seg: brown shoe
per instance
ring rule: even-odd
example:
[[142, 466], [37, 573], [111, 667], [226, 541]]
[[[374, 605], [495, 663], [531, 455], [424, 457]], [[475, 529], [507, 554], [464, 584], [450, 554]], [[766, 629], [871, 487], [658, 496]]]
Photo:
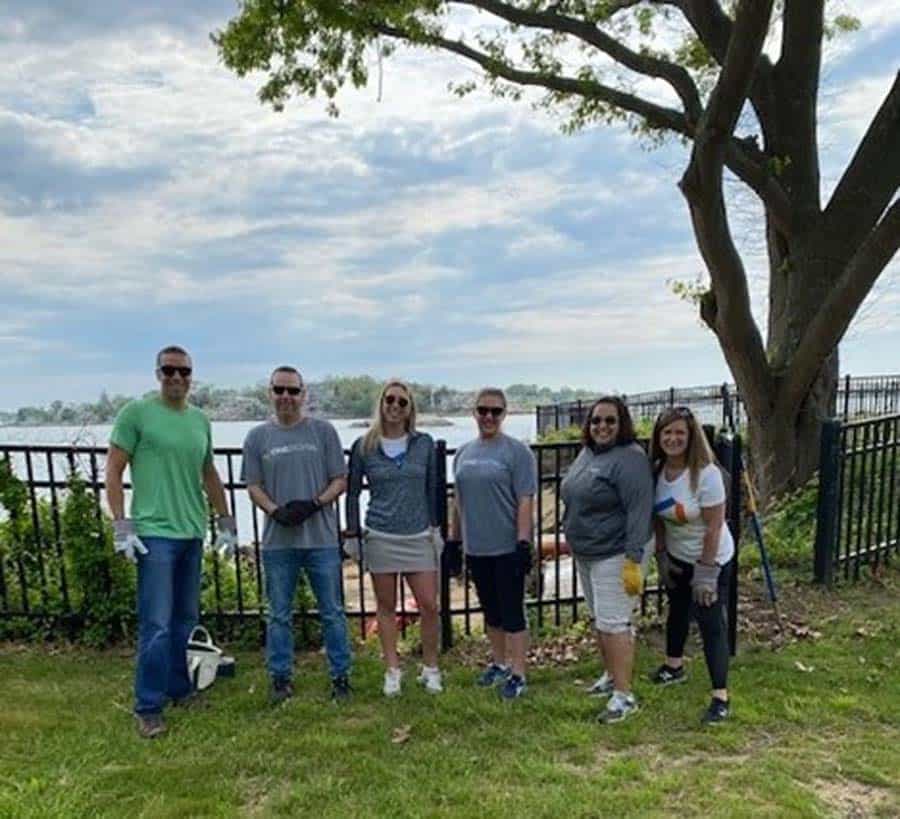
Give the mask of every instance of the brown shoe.
[[144, 715], [136, 714], [137, 730], [140, 737], [147, 739], [153, 739], [165, 733], [167, 729], [166, 725], [161, 714], [150, 714]]

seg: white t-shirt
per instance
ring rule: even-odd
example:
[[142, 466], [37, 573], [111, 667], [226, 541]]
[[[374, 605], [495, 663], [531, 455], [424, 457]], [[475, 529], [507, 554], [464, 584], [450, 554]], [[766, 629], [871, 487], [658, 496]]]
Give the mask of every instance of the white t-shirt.
[[[709, 464], [699, 472], [696, 492], [691, 492], [689, 470], [685, 468], [674, 481], [666, 481], [664, 468], [659, 474], [655, 491], [654, 514], [665, 523], [665, 539], [667, 550], [671, 555], [686, 562], [693, 563], [701, 557], [706, 526], [700, 510], [726, 503], [726, 494], [721, 472], [715, 464]], [[730, 560], [734, 553], [733, 539], [726, 521], [721, 528], [716, 562], [721, 565]]]
[[384, 453], [387, 457], [393, 460], [397, 460], [400, 456], [405, 455], [408, 445], [409, 434], [405, 434], [398, 438], [389, 438], [382, 436], [381, 441], [381, 446]]

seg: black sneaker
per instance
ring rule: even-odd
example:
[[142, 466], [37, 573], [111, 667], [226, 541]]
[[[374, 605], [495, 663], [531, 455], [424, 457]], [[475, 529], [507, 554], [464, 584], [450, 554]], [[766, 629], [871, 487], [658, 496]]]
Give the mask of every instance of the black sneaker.
[[291, 680], [286, 678], [274, 678], [271, 683], [270, 692], [270, 704], [274, 706], [279, 705], [294, 696], [294, 688]]
[[730, 711], [730, 705], [728, 701], [713, 697], [708, 708], [703, 715], [701, 721], [702, 725], [714, 725], [722, 723], [728, 719]]
[[657, 685], [664, 686], [681, 683], [686, 681], [687, 677], [683, 666], [678, 668], [673, 668], [663, 663], [650, 677], [651, 682]]
[[332, 684], [331, 697], [332, 701], [338, 703], [347, 701], [351, 698], [352, 690], [347, 675], [342, 675], [332, 678]]

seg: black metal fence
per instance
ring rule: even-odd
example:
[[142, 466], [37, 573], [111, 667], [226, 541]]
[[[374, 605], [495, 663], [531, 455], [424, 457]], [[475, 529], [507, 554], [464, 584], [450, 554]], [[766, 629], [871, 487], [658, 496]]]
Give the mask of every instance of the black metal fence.
[[[0, 465], [24, 493], [20, 507], [0, 512], [0, 565], [0, 622], [23, 618], [45, 622], [48, 631], [61, 630], [74, 637], [84, 624], [79, 611], [80, 594], [71, 581], [72, 538], [63, 521], [70, 494], [70, 475], [79, 474], [90, 501], [90, 547], [111, 555], [111, 531], [103, 507], [105, 448], [0, 444]], [[261, 553], [262, 512], [251, 505], [240, 477], [240, 448], [216, 448], [215, 457], [232, 509], [236, 510], [241, 551], [227, 562], [212, 552], [205, 557], [202, 602], [204, 622], [225, 631], [244, 624], [257, 629], [262, 637], [265, 608]], [[576, 570], [561, 530], [560, 482], [580, 447], [572, 443], [533, 445], [538, 468], [540, 490], [536, 499], [537, 562], [526, 604], [535, 626], [561, 625], [579, 618], [585, 610]], [[442, 575], [440, 593], [443, 646], [452, 646], [455, 630], [469, 634], [480, 619], [481, 610], [466, 572], [459, 580]], [[346, 613], [362, 637], [370, 634], [375, 622], [374, 597], [356, 561], [344, 561], [342, 589]], [[732, 476], [728, 518], [737, 545], [740, 535], [740, 438], [721, 437], [714, 443], [720, 460]], [[454, 490], [446, 469], [454, 451], [438, 440], [439, 507], [445, 536], [448, 506]], [[396, 615], [402, 632], [418, 617], [402, 579]], [[641, 598], [642, 612], [662, 610], [664, 595], [658, 587], [647, 584]], [[296, 618], [304, 635], [318, 617], [310, 594], [307, 605], [299, 605]], [[732, 647], [735, 643], [737, 576], [735, 572], [730, 616]], [[106, 577], [106, 593], [112, 581]]]
[[[663, 409], [677, 404], [690, 406], [705, 423], [719, 423], [723, 427], [730, 426], [729, 417], [739, 426], [746, 420], [743, 400], [733, 383], [683, 388], [671, 387], [664, 390], [622, 396], [636, 420], [654, 420]], [[839, 382], [831, 414], [847, 420], [885, 414], [900, 411], [900, 375], [887, 375], [856, 377], [845, 375]], [[539, 435], [573, 426], [581, 426], [592, 402], [588, 400], [536, 406], [536, 430]]]
[[824, 423], [821, 437], [820, 470], [814, 566], [814, 576], [820, 582], [831, 584], [837, 575], [847, 579], [858, 580], [862, 566], [877, 568], [881, 562], [889, 562], [892, 555], [900, 554], [900, 413], [860, 421], [844, 422], [835, 419]]

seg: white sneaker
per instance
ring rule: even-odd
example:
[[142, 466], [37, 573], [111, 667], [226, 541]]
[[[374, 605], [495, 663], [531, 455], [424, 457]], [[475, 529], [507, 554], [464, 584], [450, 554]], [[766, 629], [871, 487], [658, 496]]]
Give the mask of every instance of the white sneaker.
[[612, 694], [614, 689], [614, 683], [612, 677], [606, 671], [587, 689], [587, 693], [591, 696], [608, 696]]
[[383, 692], [385, 696], [389, 697], [398, 696], [401, 692], [402, 669], [397, 668], [389, 668], [386, 672], [384, 676]]
[[639, 710], [639, 706], [635, 698], [631, 693], [625, 694], [624, 692], [614, 691], [606, 707], [598, 716], [598, 721], [609, 724], [619, 722], [624, 720]]
[[428, 693], [441, 693], [443, 690], [442, 679], [442, 675], [440, 671], [437, 667], [431, 667], [423, 666], [422, 671], [417, 680], [424, 685], [425, 689]]

